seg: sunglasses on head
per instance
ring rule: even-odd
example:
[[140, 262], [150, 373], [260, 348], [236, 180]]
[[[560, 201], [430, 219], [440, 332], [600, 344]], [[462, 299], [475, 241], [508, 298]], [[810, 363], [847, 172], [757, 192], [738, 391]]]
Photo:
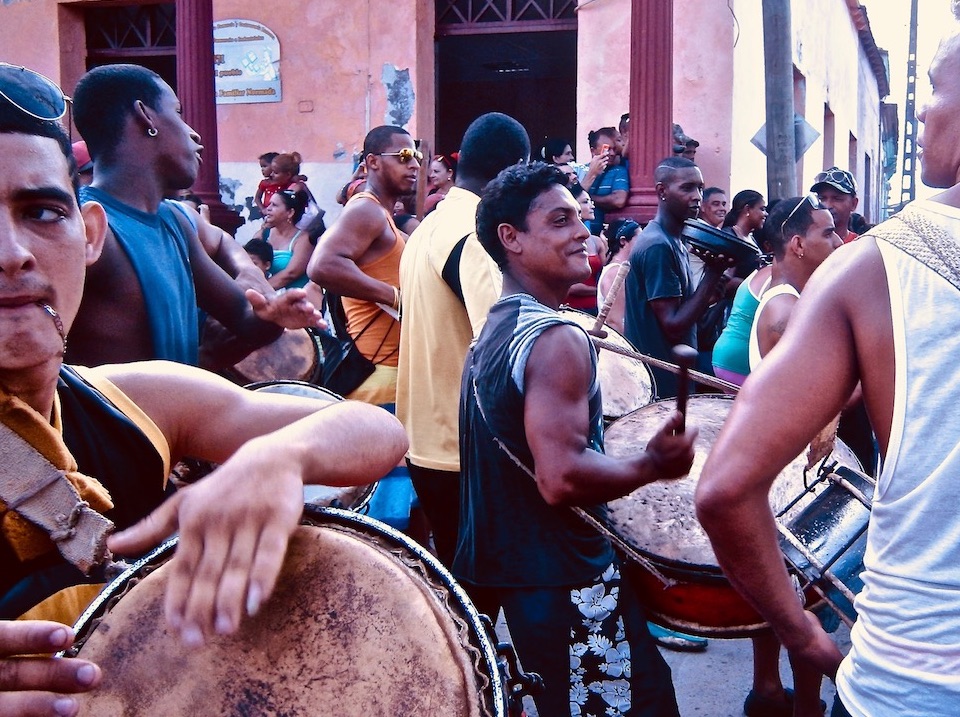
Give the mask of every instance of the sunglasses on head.
[[811, 192], [801, 199], [794, 208], [788, 215], [781, 225], [780, 230], [781, 235], [783, 235], [786, 223], [788, 223], [802, 206], [803, 206], [805, 202], [809, 202], [812, 209], [816, 210], [822, 208], [820, 204], [819, 198], [816, 193]]
[[397, 157], [400, 163], [404, 164], [409, 163], [413, 158], [420, 162], [422, 161], [424, 156], [421, 151], [408, 148], [403, 148], [396, 152], [385, 152], [379, 153], [379, 156], [393, 156]]
[[5, 63], [0, 63], [0, 96], [19, 110], [36, 119], [43, 121], [57, 121], [65, 115], [68, 99], [57, 84], [48, 78], [30, 69]]

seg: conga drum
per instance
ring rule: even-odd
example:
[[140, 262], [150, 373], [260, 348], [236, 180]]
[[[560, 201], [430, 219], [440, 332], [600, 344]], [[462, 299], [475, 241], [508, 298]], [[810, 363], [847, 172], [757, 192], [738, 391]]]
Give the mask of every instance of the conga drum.
[[[313, 506], [343, 508], [366, 514], [369, 509], [369, 504], [378, 483], [358, 486], [336, 486], [308, 485], [304, 486], [305, 502]], [[343, 400], [343, 397], [328, 389], [305, 382], [293, 380], [274, 380], [251, 383], [245, 387], [250, 390], [307, 397], [326, 404]]]
[[[653, 401], [656, 396], [656, 387], [653, 375], [646, 364], [619, 354], [600, 349], [598, 353], [598, 375], [601, 387], [604, 419], [608, 421], [613, 421]], [[596, 316], [565, 307], [559, 312], [563, 318], [574, 322], [586, 330], [592, 329], [596, 321]], [[623, 336], [611, 327], [605, 325], [604, 329], [608, 334], [605, 340], [630, 351], [637, 352], [632, 344]]]
[[[682, 479], [651, 483], [608, 503], [608, 515], [601, 529], [632, 560], [631, 571], [642, 585], [641, 594], [654, 621], [686, 633], [717, 637], [744, 637], [766, 626], [763, 620], [738, 594], [723, 575], [708, 538], [695, 516], [694, 492], [703, 465], [733, 404], [733, 398], [725, 395], [704, 394], [689, 397], [686, 424], [700, 428], [691, 472]], [[605, 452], [614, 457], [624, 458], [641, 452], [666, 418], [676, 407], [675, 400], [656, 402], [633, 412], [613, 423], [605, 432]], [[797, 457], [784, 470], [773, 484], [770, 494], [771, 507], [781, 522], [788, 522], [805, 511], [806, 505], [827, 488], [826, 482], [814, 476], [804, 476], [805, 457]], [[853, 452], [838, 440], [829, 461], [858, 470], [860, 466]], [[807, 595], [812, 602], [819, 598], [811, 590]]]
[[278, 380], [295, 380], [313, 383], [318, 381], [322, 367], [322, 354], [314, 335], [307, 329], [287, 329], [275, 341], [252, 352], [225, 372], [229, 377], [241, 384]]
[[434, 557], [403, 535], [378, 522], [343, 510], [306, 508], [303, 524], [293, 535], [275, 592], [254, 618], [245, 618], [236, 635], [211, 637], [203, 648], [186, 648], [164, 620], [163, 602], [176, 540], [170, 540], [116, 579], [78, 621], [76, 645], [66, 654], [92, 660], [102, 667], [103, 681], [97, 690], [79, 697], [82, 715], [140, 717], [185, 715], [314, 717], [318, 715], [506, 717], [506, 687], [490, 635], [464, 591]]

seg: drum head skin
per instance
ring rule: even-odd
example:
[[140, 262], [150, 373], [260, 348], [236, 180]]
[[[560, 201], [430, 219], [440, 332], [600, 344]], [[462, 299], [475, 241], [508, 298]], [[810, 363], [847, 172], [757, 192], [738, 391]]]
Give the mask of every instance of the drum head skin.
[[[710, 394], [689, 397], [686, 424], [700, 428], [690, 474], [678, 480], [653, 482], [607, 504], [609, 535], [653, 564], [665, 577], [678, 581], [678, 585], [667, 588], [656, 578], [645, 572], [645, 593], [656, 602], [647, 605], [660, 621], [693, 633], [723, 637], [739, 637], [763, 627], [759, 617], [728, 584], [720, 569], [708, 537], [695, 516], [694, 495], [701, 470], [733, 403], [733, 397]], [[674, 400], [653, 403], [620, 419], [607, 428], [604, 439], [606, 454], [620, 458], [634, 455], [643, 450], [667, 416], [677, 408]], [[789, 464], [775, 481], [770, 491], [770, 504], [776, 515], [805, 492], [803, 470], [806, 460], [801, 456]], [[830, 460], [860, 470], [859, 464], [852, 451], [838, 440]], [[806, 498], [784, 514], [783, 520], [787, 521], [804, 509]], [[820, 493], [827, 486], [819, 485], [815, 492]]]
[[100, 664], [105, 679], [96, 692], [79, 696], [82, 715], [138, 717], [283, 715], [287, 716], [356, 715], [391, 717], [431, 715], [460, 716], [503, 715], [490, 706], [496, 680], [478, 672], [490, 645], [484, 634], [473, 632], [462, 603], [429, 573], [418, 555], [390, 540], [382, 541], [368, 519], [353, 517], [344, 523], [300, 527], [293, 536], [277, 590], [255, 618], [246, 619], [236, 636], [214, 636], [202, 649], [185, 648], [163, 619], [163, 604], [169, 564], [160, 566], [134, 585], [120, 600], [106, 600], [96, 616], [85, 615], [78, 627], [79, 655]]
[[[601, 388], [604, 418], [608, 420], [614, 420], [648, 404], [654, 399], [656, 393], [654, 379], [648, 367], [639, 361], [600, 348], [598, 352], [598, 372]], [[570, 309], [564, 309], [559, 312], [563, 318], [574, 322], [586, 330], [592, 329], [597, 319], [586, 313]], [[628, 340], [611, 327], [605, 325], [604, 329], [608, 334], [605, 340], [631, 351], [637, 351]]]

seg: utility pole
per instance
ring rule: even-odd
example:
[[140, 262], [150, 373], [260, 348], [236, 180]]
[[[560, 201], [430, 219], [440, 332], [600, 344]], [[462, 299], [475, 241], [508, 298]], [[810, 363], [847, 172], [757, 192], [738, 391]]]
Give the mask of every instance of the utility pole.
[[900, 203], [896, 210], [901, 209], [908, 203], [915, 199], [915, 182], [917, 126], [916, 109], [917, 61], [917, 42], [918, 0], [912, 0], [911, 10], [910, 31], [907, 68], [907, 86], [904, 116], [904, 132]]
[[793, 44], [791, 21], [791, 0], [762, 0], [763, 33], [765, 74], [767, 173], [768, 181], [767, 196], [769, 201], [791, 197], [797, 195], [796, 156], [794, 118], [794, 86], [792, 48]]

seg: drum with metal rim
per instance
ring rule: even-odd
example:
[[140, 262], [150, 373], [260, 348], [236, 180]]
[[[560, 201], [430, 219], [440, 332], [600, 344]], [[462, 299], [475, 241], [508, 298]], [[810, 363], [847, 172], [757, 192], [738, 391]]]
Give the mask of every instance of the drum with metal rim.
[[79, 619], [75, 646], [67, 654], [94, 661], [102, 667], [103, 681], [96, 691], [78, 696], [82, 713], [102, 717], [154, 715], [281, 715], [311, 717], [317, 715], [506, 717], [507, 696], [494, 645], [478, 613], [454, 578], [432, 555], [400, 533], [376, 521], [346, 511], [306, 507], [302, 525], [292, 537], [276, 590], [255, 617], [245, 619], [236, 635], [211, 637], [203, 648], [187, 648], [165, 622], [163, 604], [176, 539], [170, 540], [117, 578]]
[[[687, 407], [687, 425], [699, 427], [694, 463], [689, 474], [680, 480], [654, 482], [608, 504], [608, 516], [601, 529], [633, 560], [645, 600], [654, 621], [688, 633], [720, 637], [741, 637], [766, 627], [761, 618], [730, 585], [721, 570], [708, 538], [695, 516], [694, 493], [701, 470], [733, 403], [731, 396], [705, 394], [690, 397]], [[657, 402], [633, 412], [609, 426], [605, 433], [605, 450], [612, 457], [624, 458], [641, 452], [666, 418], [676, 407], [675, 400]], [[770, 492], [771, 507], [780, 520], [788, 522], [803, 512], [807, 504], [827, 488], [822, 480], [804, 474], [805, 458], [799, 457], [787, 466], [774, 483]], [[838, 440], [829, 460], [859, 470], [860, 466], [852, 451]], [[819, 599], [811, 590], [807, 595], [812, 602]]]
[[[598, 353], [598, 376], [600, 380], [604, 418], [609, 421], [613, 421], [653, 401], [656, 395], [656, 386], [653, 375], [646, 364], [622, 355], [600, 349]], [[596, 322], [596, 318], [586, 313], [565, 307], [559, 312], [563, 318], [574, 322], [586, 330], [591, 330]], [[605, 340], [630, 351], [637, 352], [628, 340], [611, 327], [605, 325], [604, 329], [608, 334]]]

